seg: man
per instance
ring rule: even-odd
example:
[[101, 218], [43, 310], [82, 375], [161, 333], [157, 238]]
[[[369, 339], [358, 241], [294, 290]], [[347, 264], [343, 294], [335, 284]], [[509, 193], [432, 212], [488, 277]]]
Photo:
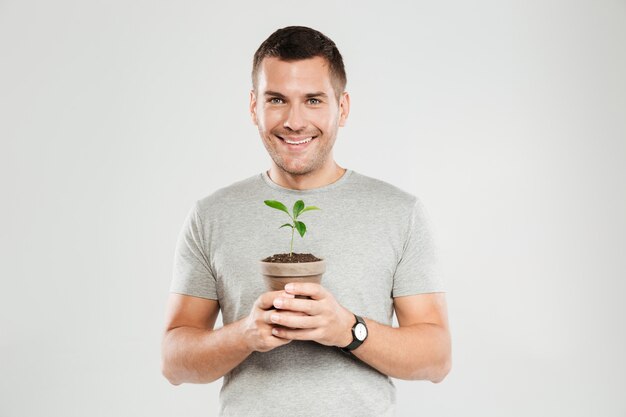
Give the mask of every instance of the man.
[[[394, 415], [395, 387], [391, 378], [441, 382], [450, 370], [451, 352], [445, 297], [428, 222], [419, 199], [389, 184], [338, 166], [332, 155], [338, 128], [344, 125], [349, 114], [350, 102], [342, 58], [333, 41], [311, 28], [287, 27], [274, 32], [256, 51], [253, 66], [253, 88], [250, 95], [250, 113], [271, 158], [270, 170], [225, 187], [198, 201], [189, 214], [178, 241], [163, 346], [163, 373], [172, 384], [212, 382], [224, 376], [220, 399], [220, 416], [290, 415], [295, 416], [375, 416]], [[287, 285], [284, 291], [267, 292], [258, 269], [258, 261], [285, 248], [289, 237], [277, 227], [283, 219], [263, 204], [263, 200], [280, 200], [289, 205], [300, 199], [323, 210], [308, 213], [306, 238], [294, 243], [328, 262], [321, 284], [301, 283]], [[220, 308], [225, 326], [213, 329]], [[394, 310], [400, 327], [391, 328]]]

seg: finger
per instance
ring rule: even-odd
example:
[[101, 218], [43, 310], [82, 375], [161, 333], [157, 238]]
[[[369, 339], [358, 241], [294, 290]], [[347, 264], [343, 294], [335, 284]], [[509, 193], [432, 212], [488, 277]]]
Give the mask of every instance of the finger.
[[286, 312], [280, 313], [274, 312], [270, 314], [270, 319], [271, 323], [282, 326], [288, 327], [292, 329], [311, 329], [319, 327], [319, 321], [318, 317], [314, 316], [291, 314]]
[[285, 291], [281, 290], [279, 291], [273, 291], [264, 293], [260, 295], [256, 302], [256, 307], [265, 310], [272, 309], [274, 300], [279, 297], [283, 297], [287, 299], [296, 297], [292, 294], [287, 294]]
[[285, 290], [287, 294], [300, 295], [308, 296], [315, 300], [319, 299], [324, 298], [326, 294], [326, 290], [320, 284], [314, 283], [303, 283], [297, 282], [295, 283], [289, 283], [285, 286]]
[[309, 315], [315, 315], [320, 313], [321, 307], [318, 301], [310, 299], [291, 298], [283, 297], [277, 297], [274, 301], [273, 306], [278, 309], [302, 312]]
[[293, 340], [277, 337], [279, 336], [272, 335], [276, 343], [276, 346], [274, 347], [278, 347], [284, 345], [285, 345], [291, 342]]
[[292, 340], [315, 340], [317, 334], [316, 330], [304, 329], [292, 329], [277, 327], [271, 330], [273, 335], [280, 338]]
[[[266, 310], [264, 313], [263, 317], [263, 321], [268, 324], [274, 324], [271, 318], [272, 314], [276, 313], [279, 310]], [[304, 313], [300, 312], [294, 312], [286, 310], [280, 310], [281, 314], [287, 315], [290, 316], [308, 316]]]

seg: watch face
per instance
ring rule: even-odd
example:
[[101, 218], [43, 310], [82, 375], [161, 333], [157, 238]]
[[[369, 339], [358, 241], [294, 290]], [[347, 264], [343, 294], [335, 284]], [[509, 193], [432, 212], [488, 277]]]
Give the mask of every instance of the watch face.
[[358, 323], [355, 327], [355, 335], [358, 340], [361, 341], [365, 340], [365, 339], [367, 335], [367, 331], [366, 326], [361, 323]]

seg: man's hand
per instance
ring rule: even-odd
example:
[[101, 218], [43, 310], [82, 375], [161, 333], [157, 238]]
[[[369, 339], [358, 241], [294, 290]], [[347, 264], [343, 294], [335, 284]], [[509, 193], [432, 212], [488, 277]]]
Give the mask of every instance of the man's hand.
[[[275, 326], [270, 319], [270, 315], [275, 311], [273, 305], [275, 299], [279, 298], [289, 299], [294, 298], [294, 295], [288, 294], [284, 291], [265, 292], [257, 298], [248, 317], [243, 321], [244, 329], [244, 338], [247, 344], [253, 351], [266, 352], [292, 341], [280, 338], [272, 334], [272, 330]], [[306, 315], [305, 313], [293, 312], [283, 312], [287, 316], [302, 316]]]
[[[289, 283], [285, 288], [285, 296], [276, 297], [273, 304], [278, 310], [269, 313], [270, 323], [278, 324], [287, 328], [278, 327], [273, 330], [273, 334], [282, 340], [311, 340], [327, 346], [346, 347], [352, 340], [351, 329], [355, 321], [354, 314], [339, 304], [332, 294], [319, 284], [311, 283]], [[295, 295], [302, 295], [312, 297], [309, 299], [291, 298]], [[290, 314], [296, 312], [303, 313], [299, 315]]]

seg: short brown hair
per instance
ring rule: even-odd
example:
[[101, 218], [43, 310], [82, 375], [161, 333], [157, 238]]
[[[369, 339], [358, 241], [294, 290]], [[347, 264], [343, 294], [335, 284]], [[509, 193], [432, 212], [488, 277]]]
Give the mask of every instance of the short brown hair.
[[263, 42], [254, 54], [252, 73], [252, 82], [255, 92], [257, 87], [257, 76], [262, 60], [267, 57], [275, 57], [285, 61], [292, 61], [318, 57], [322, 57], [328, 62], [331, 81], [338, 101], [345, 88], [347, 81], [342, 57], [335, 44], [332, 40], [320, 32], [311, 28], [300, 26], [289, 26], [275, 31]]

